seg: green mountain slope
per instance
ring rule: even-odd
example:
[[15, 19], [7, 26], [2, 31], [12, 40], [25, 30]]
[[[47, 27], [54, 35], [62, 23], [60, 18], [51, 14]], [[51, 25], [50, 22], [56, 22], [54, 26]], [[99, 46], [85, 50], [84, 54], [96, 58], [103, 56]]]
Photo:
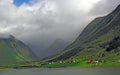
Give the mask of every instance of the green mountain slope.
[[119, 42], [120, 38], [120, 4], [115, 10], [106, 16], [102, 17], [99, 17], [95, 19], [89, 24], [88, 25], [78, 37], [72, 44], [67, 47], [64, 51], [57, 54], [53, 56], [46, 61], [51, 62], [58, 62], [62, 61], [63, 64], [63, 62], [66, 63], [82, 63], [84, 60], [84, 63], [88, 61], [99, 61], [101, 63], [113, 62], [114, 61], [116, 62], [120, 60], [120, 40]]
[[27, 47], [24, 43], [19, 40], [18, 40], [14, 37], [10, 35], [9, 37], [5, 38], [0, 38], [0, 66], [5, 66], [10, 65], [21, 62], [31, 61], [34, 56], [32, 52], [29, 48], [30, 47]]

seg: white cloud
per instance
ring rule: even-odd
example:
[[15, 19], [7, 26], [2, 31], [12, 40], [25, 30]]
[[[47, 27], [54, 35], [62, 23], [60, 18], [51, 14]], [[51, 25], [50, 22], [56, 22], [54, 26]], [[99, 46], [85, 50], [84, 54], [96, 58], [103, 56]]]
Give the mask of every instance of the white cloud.
[[[3, 33], [7, 33], [15, 35], [18, 38], [25, 41], [26, 43], [30, 43], [31, 45], [35, 45], [39, 47], [39, 49], [45, 45], [45, 47], [53, 41], [53, 39], [60, 38], [67, 40], [74, 40], [79, 34], [82, 30], [94, 17], [92, 14], [92, 17], [89, 13], [96, 3], [103, 0], [42, 0], [38, 0], [37, 3], [33, 2], [35, 0], [31, 0], [34, 4], [30, 6], [30, 5], [25, 4], [21, 5], [23, 6], [17, 7], [14, 5], [13, 4], [13, 0], [0, 0], [0, 32]], [[47, 40], [48, 42], [45, 41]]]
[[[26, 28], [24, 29], [29, 29], [25, 27], [29, 27], [32, 26], [39, 29], [40, 28], [45, 28], [49, 27], [48, 28], [52, 26], [54, 27], [55, 26], [59, 26], [57, 25], [63, 26], [60, 24], [68, 23], [69, 25], [69, 20], [73, 22], [75, 21], [76, 23], [76, 19], [80, 18], [80, 19], [84, 17], [84, 16], [88, 14], [84, 12], [86, 12], [86, 11], [90, 10], [93, 4], [93, 3], [97, 2], [97, 0], [93, 1], [93, 0], [92, 1], [88, 0], [65, 0], [67, 1], [62, 0], [58, 1], [60, 0], [45, 0], [41, 2], [39, 2], [33, 5], [34, 6], [29, 6], [25, 4], [24, 4], [20, 7], [19, 8], [15, 7], [12, 3], [12, 0], [1, 0], [0, 5], [1, 14], [0, 16], [3, 16], [0, 18], [1, 20], [1, 26], [4, 26], [8, 28], [6, 28], [5, 29], [6, 30], [11, 31], [9, 30], [15, 27], [13, 25], [17, 26], [18, 28], [22, 26]], [[4, 30], [4, 29], [4, 28], [1, 29]], [[11, 27], [9, 28], [7, 27]]]
[[106, 15], [110, 13], [112, 11], [120, 4], [120, 0], [102, 0], [100, 1], [94, 5], [94, 6], [90, 13], [92, 14], [90, 15], [97, 15], [101, 16], [102, 15]]

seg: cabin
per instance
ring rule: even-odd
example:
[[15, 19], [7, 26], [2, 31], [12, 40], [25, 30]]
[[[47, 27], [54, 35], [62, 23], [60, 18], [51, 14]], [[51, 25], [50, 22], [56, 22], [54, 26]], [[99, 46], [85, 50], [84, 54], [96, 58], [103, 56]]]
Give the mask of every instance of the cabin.
[[92, 61], [88, 61], [88, 62], [85, 63], [87, 64], [93, 64], [93, 62]]
[[86, 64], [98, 64], [100, 62], [98, 61], [90, 61], [86, 62]]

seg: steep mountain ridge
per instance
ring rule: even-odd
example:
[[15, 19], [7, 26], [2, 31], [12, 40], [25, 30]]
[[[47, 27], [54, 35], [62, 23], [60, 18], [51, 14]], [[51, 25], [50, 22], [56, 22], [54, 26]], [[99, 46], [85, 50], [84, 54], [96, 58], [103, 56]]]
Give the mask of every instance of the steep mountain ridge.
[[[88, 25], [78, 37], [73, 43], [66, 48], [65, 49], [63, 52], [56, 54], [56, 56], [54, 56], [48, 59], [47, 61], [51, 62], [55, 62], [62, 61], [72, 62], [76, 60], [79, 62], [81, 62], [81, 60], [87, 61], [90, 60], [105, 62], [106, 61], [115, 61], [120, 60], [119, 57], [120, 57], [119, 53], [120, 55], [120, 47], [118, 44], [117, 47], [115, 45], [119, 43], [115, 43], [114, 39], [117, 39], [115, 38], [120, 37], [120, 4], [115, 10], [106, 16], [102, 17], [99, 17], [95, 19], [89, 24]], [[108, 50], [110, 48], [112, 49], [109, 53]], [[75, 54], [72, 54], [73, 53]]]
[[0, 38], [0, 65], [3, 66], [12, 65], [16, 63], [30, 61], [32, 61], [34, 56], [33, 52], [31, 51], [29, 47], [25, 45], [22, 41], [16, 39], [14, 36], [10, 35], [9, 37], [5, 38], [1, 37], [3, 38]]
[[79, 46], [84, 44], [85, 43], [89, 42], [97, 38], [98, 37], [103, 35], [110, 31], [112, 29], [118, 26], [119, 26], [120, 22], [119, 19], [120, 21], [120, 16], [119, 18], [120, 12], [120, 4], [115, 10], [106, 16], [105, 17], [101, 17], [97, 18], [90, 23], [83, 31], [79, 36], [67, 49], [71, 46], [71, 48], [74, 44], [74, 46], [78, 46], [79, 44]]

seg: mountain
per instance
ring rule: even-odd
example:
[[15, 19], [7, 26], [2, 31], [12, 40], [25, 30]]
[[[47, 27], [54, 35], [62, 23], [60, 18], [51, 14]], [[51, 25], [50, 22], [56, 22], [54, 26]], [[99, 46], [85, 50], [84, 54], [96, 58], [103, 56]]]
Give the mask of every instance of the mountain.
[[11, 65], [22, 62], [30, 61], [34, 59], [33, 58], [36, 56], [34, 54], [28, 46], [27, 46], [21, 41], [15, 38], [14, 36], [10, 35], [6, 37], [0, 37], [0, 66], [4, 66]]
[[72, 63], [76, 62], [79, 63], [84, 62], [84, 63], [88, 61], [98, 61], [102, 63], [106, 63], [115, 61], [116, 62], [120, 60], [120, 29], [120, 4], [116, 9], [109, 14], [105, 16], [96, 18], [89, 24], [87, 26], [78, 37], [75, 41], [66, 48], [65, 49], [65, 50], [55, 55], [50, 57], [47, 61], [50, 62], [55, 62], [64, 61], [64, 65], [66, 63]]
[[65, 46], [66, 48], [68, 44], [69, 43], [62, 39], [56, 39], [48, 48], [50, 54], [54, 54], [63, 50], [64, 50]]

